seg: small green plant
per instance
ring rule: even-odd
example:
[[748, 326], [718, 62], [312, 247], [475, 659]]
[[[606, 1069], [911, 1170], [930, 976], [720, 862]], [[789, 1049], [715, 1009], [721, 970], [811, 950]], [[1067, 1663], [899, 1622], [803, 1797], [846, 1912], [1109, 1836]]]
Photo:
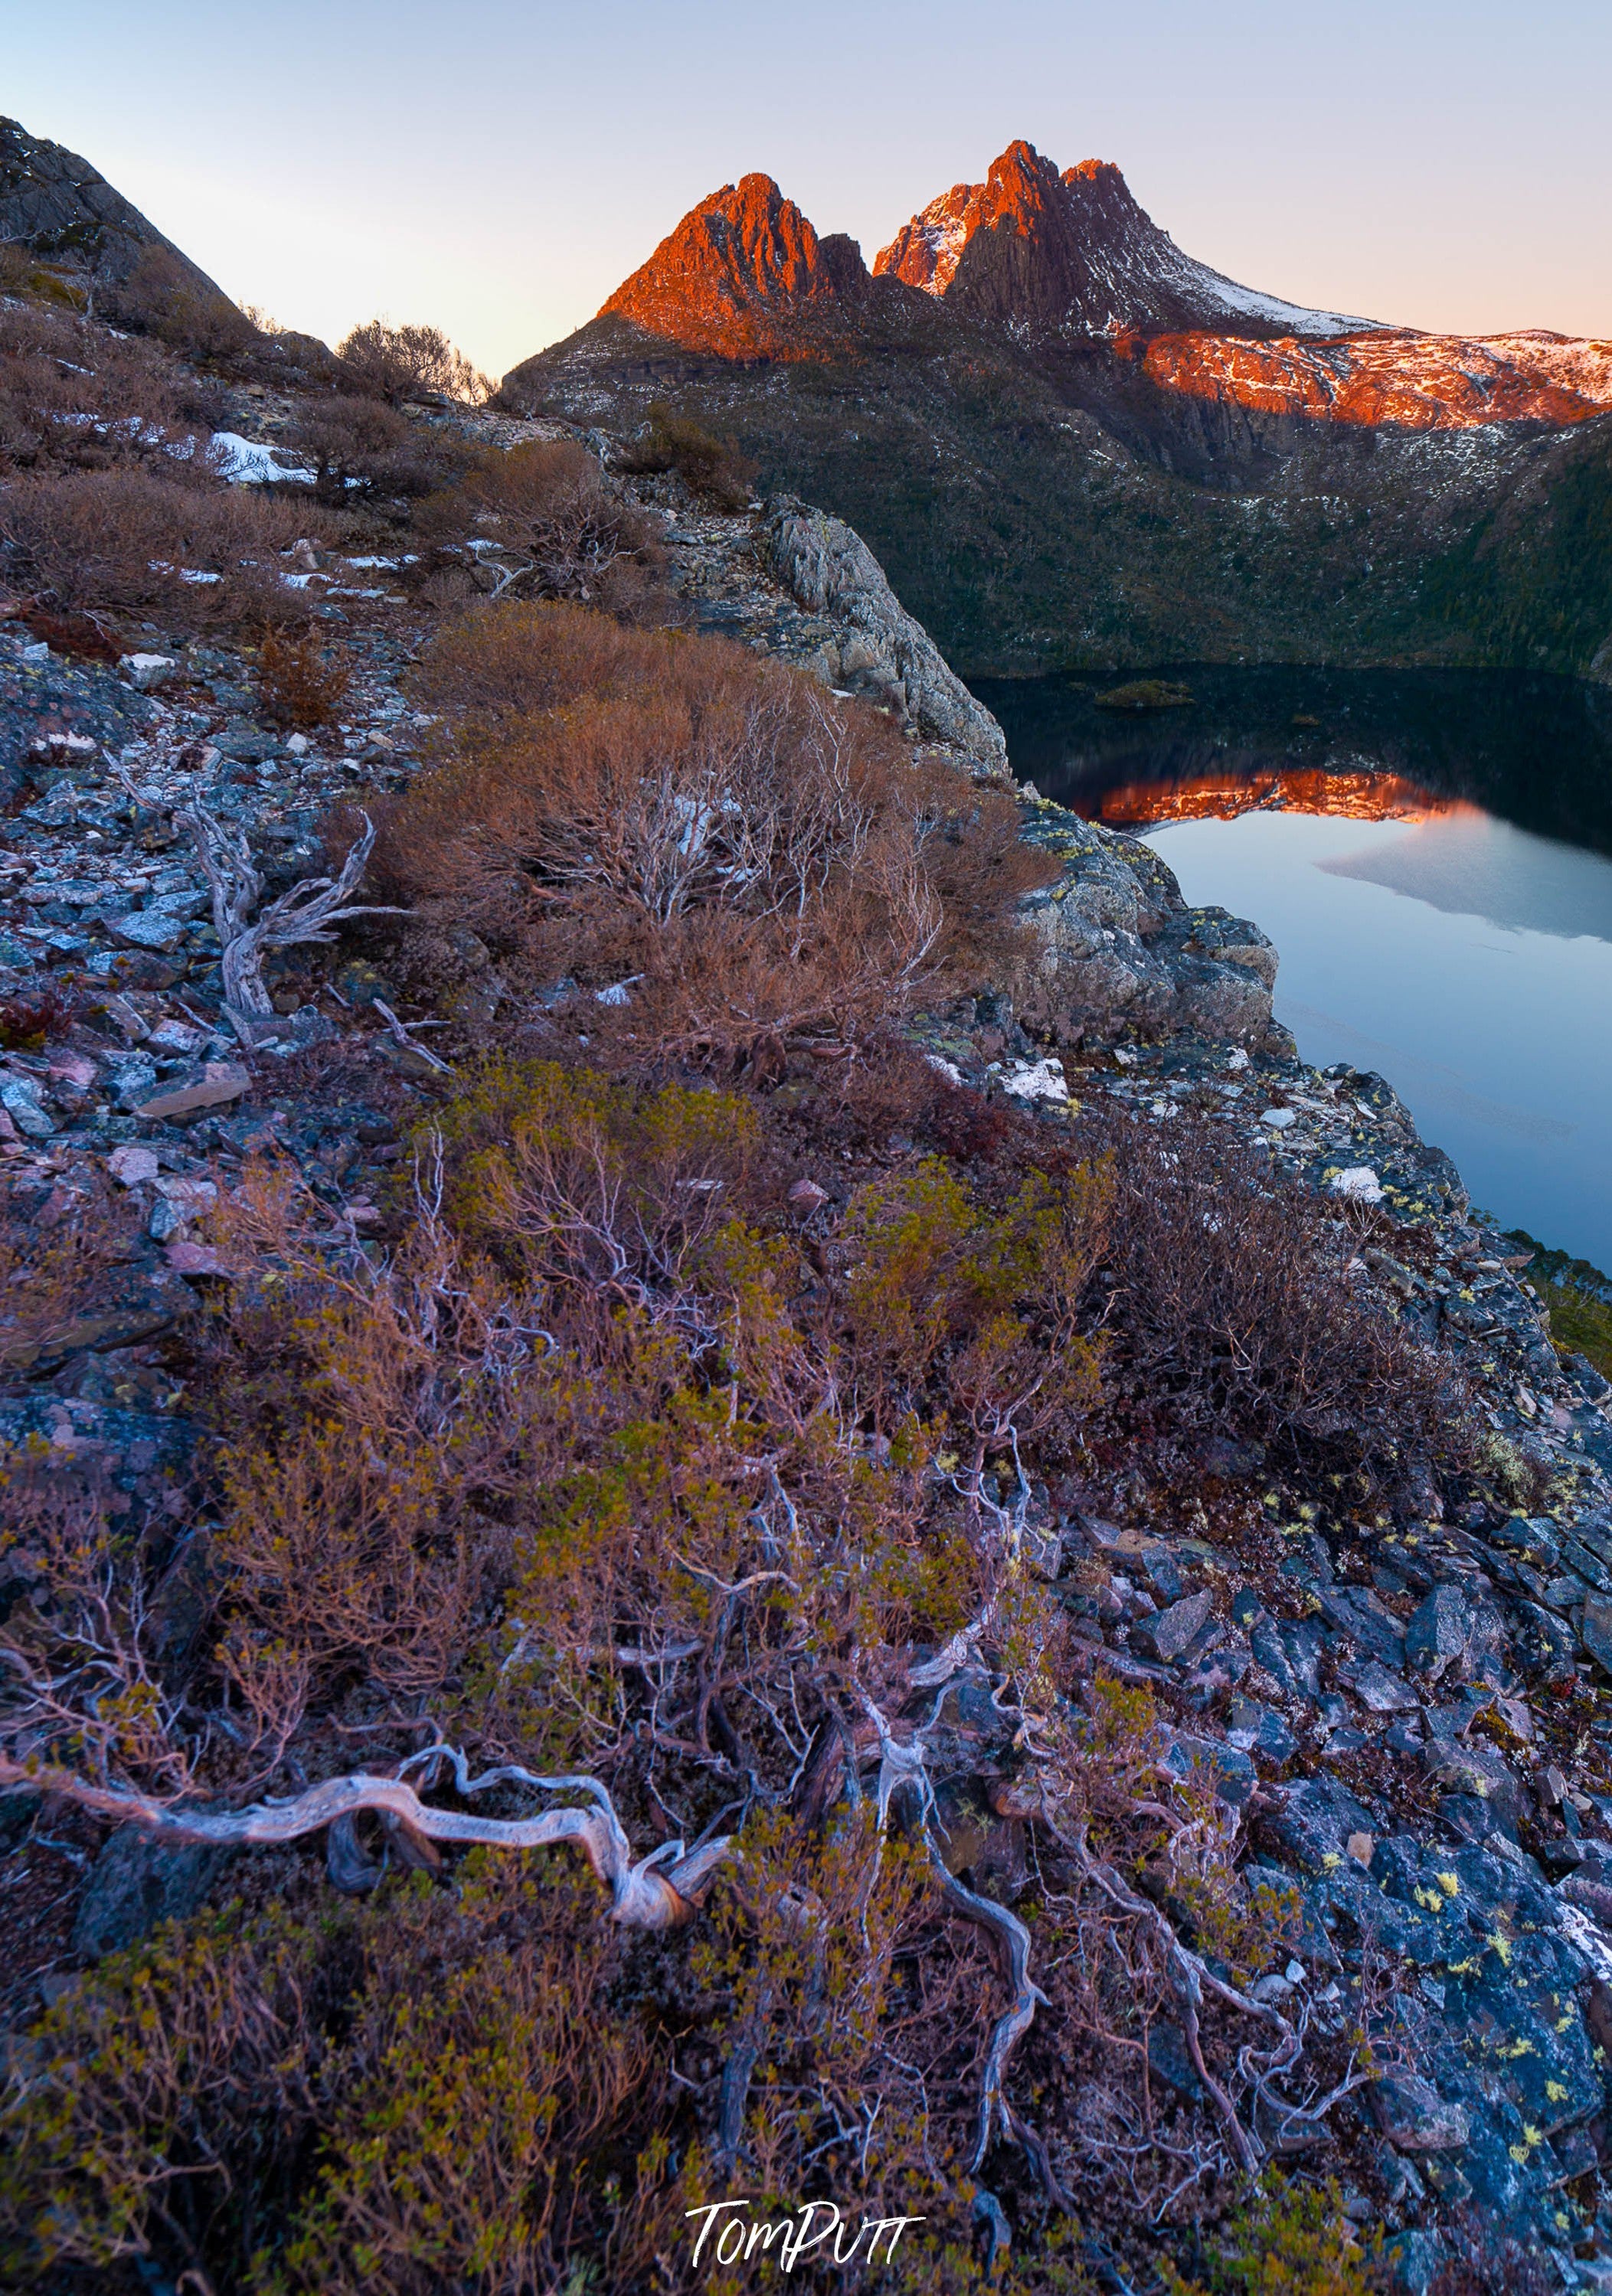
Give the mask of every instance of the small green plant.
[[1335, 2181], [1322, 2187], [1288, 2182], [1271, 2171], [1250, 2200], [1221, 2227], [1214, 2253], [1206, 2261], [1206, 2279], [1187, 2279], [1166, 2264], [1162, 2272], [1171, 2296], [1375, 2296], [1384, 2284], [1378, 2265], [1381, 2243], [1380, 2233], [1363, 2244], [1343, 2211], [1341, 2194]]

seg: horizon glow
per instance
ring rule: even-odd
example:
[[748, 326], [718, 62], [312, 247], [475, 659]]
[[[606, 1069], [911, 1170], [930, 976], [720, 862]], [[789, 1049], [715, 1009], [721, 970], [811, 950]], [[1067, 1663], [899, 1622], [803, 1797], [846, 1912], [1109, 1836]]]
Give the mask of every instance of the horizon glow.
[[1186, 0], [1140, 0], [1123, 12], [1079, 0], [1009, 0], [983, 39], [978, 12], [954, 0], [888, 0], [876, 10], [827, 0], [802, 15], [764, 14], [735, 0], [688, 0], [677, 11], [636, 0], [597, 0], [586, 16], [553, 0], [493, 0], [449, 16], [416, 0], [283, 1], [270, 20], [232, 1], [154, 0], [132, 42], [127, 9], [107, 0], [59, 0], [49, 16], [11, 1], [0, 109], [84, 157], [234, 297], [330, 341], [369, 316], [436, 322], [495, 376], [585, 322], [702, 197], [752, 170], [772, 175], [821, 232], [849, 231], [869, 260], [909, 217], [1023, 135], [1062, 166], [1092, 156], [1116, 161], [1139, 202], [1186, 251], [1244, 284], [1296, 301], [1439, 332], [1480, 334], [1525, 327], [1612, 336], [1612, 141], [1604, 135], [1604, 89], [1612, 83], [1612, 12], [1586, 0], [1539, 0], [1528, 12], [1492, 0], [1362, 0], [1347, 16], [1245, 0], [1210, 12]]

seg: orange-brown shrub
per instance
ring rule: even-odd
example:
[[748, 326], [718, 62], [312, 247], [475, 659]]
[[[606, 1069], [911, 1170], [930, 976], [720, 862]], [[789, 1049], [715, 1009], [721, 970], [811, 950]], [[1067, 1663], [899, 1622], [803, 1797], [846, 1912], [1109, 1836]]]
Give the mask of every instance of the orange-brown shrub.
[[1109, 1268], [1113, 1294], [1109, 1324], [1116, 1349], [1153, 1401], [1183, 1424], [1221, 1431], [1271, 1446], [1288, 1464], [1328, 1461], [1375, 1476], [1391, 1473], [1406, 1453], [1435, 1448], [1446, 1462], [1459, 1461], [1469, 1439], [1463, 1392], [1447, 1361], [1353, 1285], [1345, 1269], [1355, 1246], [1345, 1225], [1313, 1192], [1286, 1179], [1221, 1127], [1182, 1112], [1165, 1127], [1119, 1114], [1107, 1100], [1081, 1119], [1080, 1135], [1088, 1152], [1106, 1156], [1114, 1177]]
[[410, 677], [411, 693], [426, 708], [472, 718], [513, 717], [548, 711], [588, 696], [604, 697], [659, 684], [669, 677], [677, 649], [687, 642], [677, 634], [633, 630], [580, 604], [510, 601], [481, 608], [452, 622], [433, 637]]
[[449, 760], [422, 780], [385, 821], [377, 866], [411, 902], [448, 909], [541, 969], [575, 971], [588, 985], [633, 976], [628, 1027], [637, 1036], [716, 1059], [749, 1056], [799, 1030], [857, 1034], [1012, 943], [1014, 903], [1046, 866], [1016, 843], [1012, 804], [942, 770], [917, 771], [897, 730], [879, 713], [832, 699], [812, 680], [717, 641], [588, 630], [584, 617], [551, 611], [489, 619], [492, 644], [483, 653], [473, 619], [427, 664], [426, 691], [451, 690], [464, 663], [485, 696], [586, 693], [563, 706], [522, 717], [485, 709]]
[[266, 714], [273, 722], [290, 728], [312, 729], [335, 720], [351, 680], [351, 668], [343, 657], [325, 652], [313, 634], [294, 637], [271, 629], [265, 634], [259, 654], [258, 678]]
[[[297, 595], [280, 582], [276, 556], [309, 530], [308, 506], [267, 499], [248, 488], [185, 484], [135, 468], [51, 477], [40, 472], [20, 473], [0, 488], [0, 541], [8, 580], [67, 611], [159, 614], [174, 627], [193, 627], [214, 622], [281, 619], [301, 611]], [[218, 578], [208, 583], [185, 578], [198, 572]]]
[[744, 508], [758, 471], [755, 463], [744, 456], [732, 440], [715, 437], [694, 418], [671, 409], [664, 401], [651, 404], [642, 434], [627, 447], [620, 457], [621, 468], [638, 472], [679, 472], [693, 492], [728, 510]]
[[124, 324], [156, 337], [185, 358], [200, 361], [222, 360], [239, 356], [259, 339], [251, 320], [220, 291], [196, 278], [171, 250], [152, 246], [144, 250], [130, 275], [105, 299], [110, 314]]
[[287, 434], [289, 440], [314, 467], [316, 497], [333, 505], [386, 497], [414, 499], [425, 496], [442, 483], [454, 460], [453, 445], [413, 423], [379, 398], [332, 397], [309, 399]]
[[0, 467], [92, 470], [145, 463], [178, 481], [210, 480], [207, 455], [194, 451], [193, 433], [210, 411], [193, 382], [154, 343], [122, 338], [65, 313], [23, 308], [0, 309]]

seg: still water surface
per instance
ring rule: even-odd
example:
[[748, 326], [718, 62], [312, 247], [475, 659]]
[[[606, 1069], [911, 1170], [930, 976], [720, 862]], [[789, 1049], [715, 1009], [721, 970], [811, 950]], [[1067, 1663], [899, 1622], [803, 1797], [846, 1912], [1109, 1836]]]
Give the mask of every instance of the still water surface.
[[1308, 1061], [1377, 1070], [1401, 1093], [1425, 1135], [1452, 1155], [1476, 1201], [1510, 1224], [1612, 1269], [1612, 693], [1557, 679], [1501, 673], [1238, 670], [1174, 666], [1166, 674], [1192, 692], [1191, 707], [1126, 716], [1097, 707], [1093, 687], [1061, 679], [981, 682], [976, 690], [1004, 724], [1015, 771], [1074, 810], [1144, 836], [1172, 865], [1190, 904], [1217, 903], [1262, 925], [1281, 955], [1275, 1007]]

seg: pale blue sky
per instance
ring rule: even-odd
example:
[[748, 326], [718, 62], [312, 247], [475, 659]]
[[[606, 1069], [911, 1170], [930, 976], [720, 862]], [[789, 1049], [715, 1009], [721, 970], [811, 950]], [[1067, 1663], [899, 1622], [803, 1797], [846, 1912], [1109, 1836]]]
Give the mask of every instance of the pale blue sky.
[[1526, 325], [1612, 335], [1612, 10], [1604, 0], [1353, 0], [1346, 8], [1297, 0], [822, 0], [785, 9], [721, 0], [281, 0], [270, 10], [220, 0], [0, 0], [0, 110], [86, 155], [236, 296], [331, 339], [357, 318], [435, 319], [495, 373], [581, 323], [697, 198], [749, 169], [772, 173], [823, 231], [851, 231], [869, 257], [908, 215], [1023, 134], [1064, 165], [1091, 155], [1118, 161], [1143, 205], [1190, 251], [1247, 283], [1297, 299], [1429, 327], [1486, 330]]

